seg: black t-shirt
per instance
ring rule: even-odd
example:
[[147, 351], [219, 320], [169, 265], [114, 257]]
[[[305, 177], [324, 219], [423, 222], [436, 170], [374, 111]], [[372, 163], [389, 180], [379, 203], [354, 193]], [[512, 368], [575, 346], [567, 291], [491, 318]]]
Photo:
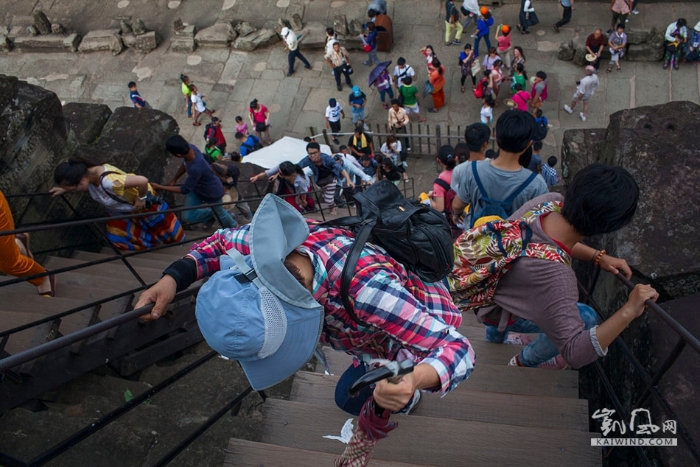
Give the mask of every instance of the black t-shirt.
[[330, 177], [334, 177], [334, 176], [333, 172], [328, 169], [323, 165], [319, 165], [321, 166], [317, 166], [318, 172], [318, 178], [317, 182], [326, 178]]
[[402, 174], [406, 172], [402, 165], [398, 166], [394, 166], [394, 167], [391, 171], [387, 172], [383, 166], [382, 168], [382, 172], [383, 174], [386, 178], [387, 179], [391, 181], [398, 181], [402, 179]]

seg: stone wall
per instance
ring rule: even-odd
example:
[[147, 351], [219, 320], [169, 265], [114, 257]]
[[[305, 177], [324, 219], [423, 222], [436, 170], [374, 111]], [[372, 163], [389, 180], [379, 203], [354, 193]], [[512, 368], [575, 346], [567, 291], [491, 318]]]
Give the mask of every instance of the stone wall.
[[[626, 110], [612, 114], [608, 129], [570, 130], [564, 133], [562, 160], [565, 182], [569, 182], [580, 168], [594, 162], [623, 166], [633, 175], [640, 188], [640, 198], [637, 213], [632, 223], [618, 232], [589, 239], [591, 245], [627, 260], [634, 271], [634, 282], [651, 283], [661, 294], [660, 302], [672, 302], [700, 293], [700, 242], [696, 239], [700, 228], [700, 208], [696, 202], [700, 168], [697, 163], [700, 153], [696, 135], [700, 133], [700, 106], [690, 102], [674, 102], [663, 105]], [[621, 336], [639, 361], [653, 374], [679, 337], [651, 311], [632, 323]], [[577, 263], [574, 269], [585, 288], [594, 288], [593, 298], [608, 317], [627, 301], [627, 292], [610, 273], [598, 273], [588, 264]], [[670, 375], [678, 385], [666, 384], [663, 392], [680, 418], [693, 428], [696, 441], [700, 438], [694, 419], [684, 416], [693, 412], [700, 380], [700, 374], [681, 364]], [[602, 362], [618, 394], [628, 411], [639, 396], [642, 382], [634, 373], [628, 359], [613, 345], [608, 356]], [[591, 400], [591, 411], [603, 406], [612, 407], [611, 402], [601, 395], [605, 392], [591, 369], [582, 373], [584, 395]], [[700, 329], [700, 319], [694, 307], [674, 306], [673, 313], [690, 330]], [[657, 451], [666, 465], [690, 465], [679, 461], [688, 455], [688, 449], [681, 446], [675, 452]], [[666, 418], [660, 408], [652, 406], [652, 414], [657, 424]], [[692, 350], [686, 349], [687, 358], [698, 358]], [[678, 388], [683, 388], [683, 395], [678, 395]], [[616, 459], [610, 465], [620, 465]]]

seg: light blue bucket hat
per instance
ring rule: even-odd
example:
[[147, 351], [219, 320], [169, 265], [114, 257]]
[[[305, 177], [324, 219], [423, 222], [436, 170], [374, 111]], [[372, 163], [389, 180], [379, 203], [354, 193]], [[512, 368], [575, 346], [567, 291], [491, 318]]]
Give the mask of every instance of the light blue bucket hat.
[[214, 274], [202, 287], [197, 297], [196, 316], [201, 331], [210, 347], [226, 357], [238, 360], [254, 390], [261, 390], [271, 387], [292, 375], [310, 359], [318, 342], [322, 328], [323, 308], [286, 268], [283, 263], [286, 257], [307, 239], [309, 232], [308, 226], [301, 214], [288, 203], [275, 195], [268, 194], [263, 200], [251, 222], [249, 234], [250, 255], [244, 256], [234, 248], [220, 258], [220, 271]]

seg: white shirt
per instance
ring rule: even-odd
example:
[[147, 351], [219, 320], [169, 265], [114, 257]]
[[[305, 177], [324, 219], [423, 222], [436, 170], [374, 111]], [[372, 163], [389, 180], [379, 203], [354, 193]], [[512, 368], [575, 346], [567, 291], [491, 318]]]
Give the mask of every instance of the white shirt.
[[493, 108], [489, 106], [482, 106], [481, 110], [480, 111], [481, 123], [487, 124], [487, 125], [491, 122], [493, 114]]
[[599, 84], [599, 79], [596, 73], [582, 78], [577, 89], [577, 94], [583, 95], [583, 98], [588, 99], [593, 95], [595, 90]]
[[330, 122], [336, 122], [340, 120], [342, 108], [340, 104], [336, 104], [335, 108], [330, 106], [330, 105], [326, 107], [325, 116], [328, 120]]
[[468, 11], [478, 15], [480, 12], [480, 8], [478, 2], [478, 0], [464, 0], [462, 5], [462, 9], [463, 8]]
[[113, 187], [113, 182], [105, 177], [101, 180], [102, 184], [102, 187], [93, 185], [92, 183], [88, 184], [88, 191], [93, 200], [105, 206], [108, 210], [120, 212], [130, 212], [134, 210], [134, 208], [131, 204], [118, 202], [107, 194], [105, 190], [109, 190], [114, 196]]
[[403, 78], [409, 77], [409, 76], [413, 79], [415, 76], [415, 72], [410, 65], [406, 64], [402, 71], [399, 66], [395, 66], [393, 74], [397, 79], [397, 84], [399, 87], [403, 85]]
[[197, 112], [204, 112], [206, 109], [200, 93], [195, 94], [193, 93], [191, 96], [191, 100], [194, 105]]
[[290, 31], [284, 39], [286, 43], [289, 50], [292, 51], [296, 50], [298, 46], [298, 44], [295, 32], [290, 30]]

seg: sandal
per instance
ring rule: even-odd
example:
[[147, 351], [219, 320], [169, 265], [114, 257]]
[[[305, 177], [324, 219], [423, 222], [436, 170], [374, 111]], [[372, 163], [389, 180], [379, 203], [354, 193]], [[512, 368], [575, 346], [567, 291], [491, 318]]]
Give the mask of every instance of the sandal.
[[56, 279], [55, 275], [52, 274], [48, 276], [48, 278], [50, 286], [50, 291], [42, 293], [39, 293], [40, 296], [49, 298], [56, 297]]
[[612, 70], [612, 65], [609, 65], [606, 70], [606, 73], [610, 73]]
[[193, 126], [201, 126], [201, 123], [197, 122], [193, 122]]
[[439, 110], [434, 108], [430, 108], [429, 110], [428, 108], [428, 112], [433, 113], [438, 113]]
[[461, 93], [465, 93], [465, 89], [462, 85], [461, 89]]
[[618, 64], [617, 66], [617, 70], [618, 72], [621, 71], [621, 68]]
[[29, 235], [30, 234], [26, 233], [15, 234], [15, 239], [21, 243], [26, 252], [26, 256], [30, 258], [30, 259], [34, 259], [34, 257], [30, 249], [29, 244]]

